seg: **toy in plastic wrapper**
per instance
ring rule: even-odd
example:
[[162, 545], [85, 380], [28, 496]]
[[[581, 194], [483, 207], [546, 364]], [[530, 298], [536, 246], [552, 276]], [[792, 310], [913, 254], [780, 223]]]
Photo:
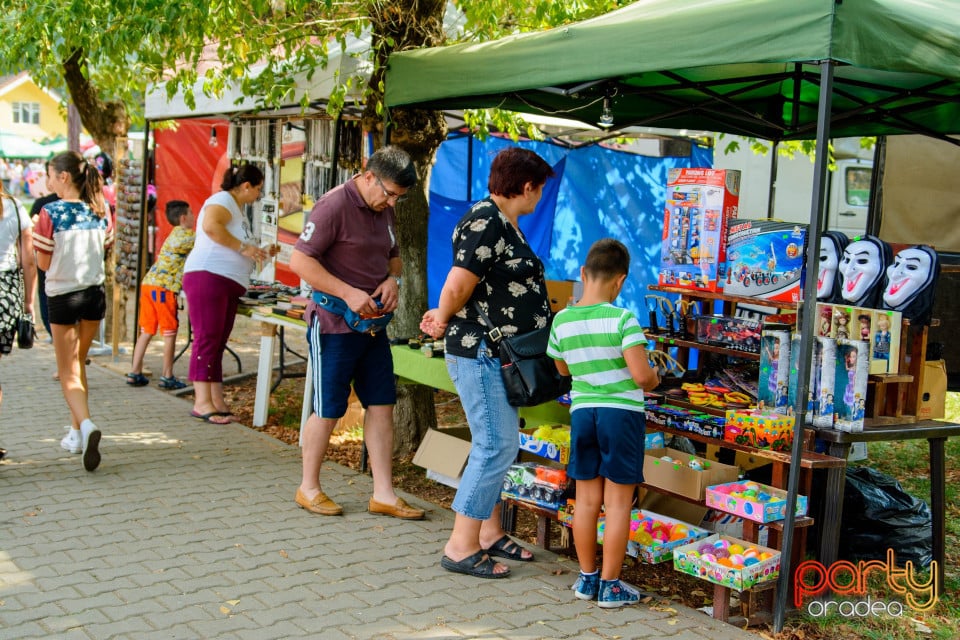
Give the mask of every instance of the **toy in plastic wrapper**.
[[779, 410], [787, 407], [788, 401], [789, 367], [790, 367], [789, 332], [776, 330], [763, 330], [761, 338], [761, 355], [759, 373], [758, 400], [767, 407]]
[[820, 346], [820, 358], [818, 391], [814, 405], [813, 426], [820, 428], [832, 428], [834, 423], [835, 401], [834, 385], [837, 371], [836, 363], [837, 341], [833, 338], [817, 336], [817, 340]]
[[869, 364], [869, 343], [856, 340], [837, 340], [835, 361], [834, 408], [836, 414], [834, 428], [841, 431], [856, 432], [862, 431], [864, 422]]

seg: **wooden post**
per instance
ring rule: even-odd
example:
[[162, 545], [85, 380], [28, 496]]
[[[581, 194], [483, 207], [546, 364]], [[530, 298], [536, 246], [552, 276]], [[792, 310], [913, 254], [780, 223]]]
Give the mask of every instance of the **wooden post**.
[[[120, 352], [119, 343], [123, 332], [121, 328], [125, 326], [125, 315], [124, 294], [121, 284], [116, 281], [117, 254], [119, 249], [115, 241], [113, 249], [110, 253], [107, 266], [107, 272], [112, 285], [112, 310], [111, 337], [112, 353], [116, 363]], [[113, 178], [115, 186], [122, 184], [122, 165], [121, 158], [126, 154], [127, 146], [127, 137], [117, 138], [113, 155]], [[116, 230], [116, 225], [114, 220], [114, 230]]]

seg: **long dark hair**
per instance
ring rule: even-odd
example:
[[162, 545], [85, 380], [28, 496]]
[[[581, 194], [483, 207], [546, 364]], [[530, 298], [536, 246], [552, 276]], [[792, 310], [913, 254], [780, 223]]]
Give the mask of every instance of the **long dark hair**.
[[64, 151], [53, 157], [48, 164], [48, 169], [57, 173], [66, 172], [70, 175], [71, 181], [78, 189], [80, 198], [83, 202], [87, 203], [98, 217], [103, 218], [107, 212], [107, 206], [102, 192], [103, 184], [102, 177], [95, 167], [88, 162], [82, 155], [74, 151]]
[[264, 174], [257, 166], [250, 164], [244, 164], [240, 165], [231, 165], [225, 172], [220, 188], [224, 191], [229, 191], [241, 185], [246, 182], [255, 187], [261, 185], [264, 180]]

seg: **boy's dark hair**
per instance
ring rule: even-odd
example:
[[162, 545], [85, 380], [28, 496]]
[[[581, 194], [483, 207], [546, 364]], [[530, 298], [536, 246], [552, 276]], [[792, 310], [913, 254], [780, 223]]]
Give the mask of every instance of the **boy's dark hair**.
[[605, 238], [595, 242], [589, 250], [584, 266], [585, 275], [606, 281], [629, 273], [630, 255], [628, 250], [624, 244], [612, 238]]
[[189, 205], [186, 201], [178, 200], [168, 201], [165, 210], [165, 214], [168, 221], [171, 225], [178, 226], [181, 222], [181, 217], [189, 212]]

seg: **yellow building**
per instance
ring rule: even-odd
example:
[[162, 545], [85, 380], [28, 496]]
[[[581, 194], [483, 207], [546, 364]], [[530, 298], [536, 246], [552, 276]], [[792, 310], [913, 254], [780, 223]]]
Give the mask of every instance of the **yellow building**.
[[15, 75], [0, 76], [0, 131], [39, 142], [50, 139], [67, 137], [67, 124], [65, 115], [61, 110], [62, 99], [57, 93], [40, 87], [32, 80], [26, 71]]

